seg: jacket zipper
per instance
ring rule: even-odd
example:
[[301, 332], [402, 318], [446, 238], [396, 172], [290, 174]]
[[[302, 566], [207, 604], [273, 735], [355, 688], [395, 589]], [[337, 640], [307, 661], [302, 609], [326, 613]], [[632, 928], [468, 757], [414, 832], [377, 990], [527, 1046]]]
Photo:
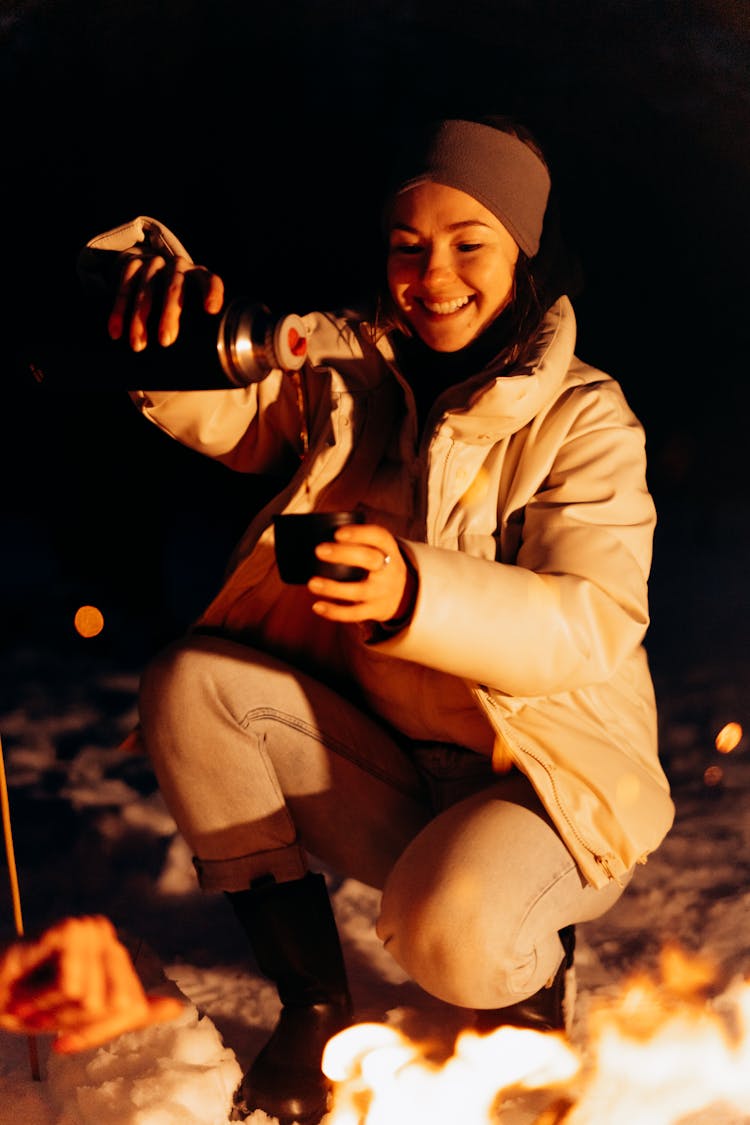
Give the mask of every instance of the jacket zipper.
[[[568, 814], [560, 798], [553, 771], [547, 763], [515, 737], [509, 740], [504, 720], [497, 715], [494, 721], [502, 726], [501, 732], [512, 757], [514, 750], [526, 755], [536, 762], [548, 776], [556, 804], [572, 835], [602, 869], [609, 879], [620, 885], [620, 881], [612, 870], [607, 856], [599, 854], [582, 836]], [[497, 705], [488, 693], [485, 698], [493, 710], [497, 710]]]
[[444, 499], [446, 495], [444, 484], [453, 448], [453, 443], [450, 439], [444, 438], [448, 448], [440, 452], [440, 460], [437, 464], [433, 450], [437, 442], [438, 431], [434, 430], [424, 454], [426, 470], [425, 475], [425, 489], [423, 490], [424, 518], [428, 544], [437, 544], [439, 540], [437, 529], [441, 522], [439, 506], [432, 503], [432, 497], [435, 491], [433, 483], [439, 473], [440, 481], [439, 496]]

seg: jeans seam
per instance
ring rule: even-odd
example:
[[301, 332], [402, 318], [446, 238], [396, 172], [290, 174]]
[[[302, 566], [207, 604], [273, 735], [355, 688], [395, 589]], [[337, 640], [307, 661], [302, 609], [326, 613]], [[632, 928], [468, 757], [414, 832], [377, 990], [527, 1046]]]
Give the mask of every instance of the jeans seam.
[[246, 731], [252, 722], [260, 720], [271, 720], [296, 730], [317, 742], [328, 750], [336, 754], [389, 786], [409, 797], [415, 797], [414, 791], [406, 786], [402, 785], [384, 770], [380, 770], [372, 762], [361, 759], [351, 752], [347, 743], [300, 718], [270, 707], [255, 707], [246, 712], [239, 722], [240, 728]]
[[[519, 938], [529, 920], [531, 914], [535, 908], [544, 898], [549, 892], [554, 887], [563, 879], [567, 877], [571, 871], [575, 871], [576, 867], [575, 863], [571, 861], [570, 867], [555, 877], [551, 879], [528, 906], [519, 923], [518, 930]], [[534, 961], [534, 970], [536, 970], [537, 958], [536, 946], [530, 951], [533, 955]], [[514, 973], [508, 976], [508, 981], [509, 989], [512, 985]]]
[[528, 920], [531, 913], [541, 900], [547, 895], [549, 891], [565, 878], [573, 871], [577, 870], [575, 862], [571, 860], [570, 866], [561, 873], [549, 881], [547, 885], [539, 892], [534, 900], [528, 906], [519, 925], [519, 933], [522, 931]]

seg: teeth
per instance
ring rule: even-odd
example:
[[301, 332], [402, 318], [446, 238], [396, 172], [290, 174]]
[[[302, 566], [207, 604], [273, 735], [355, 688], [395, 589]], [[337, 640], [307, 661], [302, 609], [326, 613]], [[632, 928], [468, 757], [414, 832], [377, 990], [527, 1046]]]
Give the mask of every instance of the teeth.
[[470, 299], [467, 295], [448, 301], [437, 302], [423, 301], [424, 306], [429, 312], [444, 315], [452, 313], [468, 304]]

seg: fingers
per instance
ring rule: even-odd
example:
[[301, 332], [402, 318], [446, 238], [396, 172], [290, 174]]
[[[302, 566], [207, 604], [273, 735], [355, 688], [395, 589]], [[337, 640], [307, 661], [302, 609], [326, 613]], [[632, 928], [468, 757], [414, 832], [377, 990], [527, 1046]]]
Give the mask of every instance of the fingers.
[[[177, 259], [166, 287], [158, 326], [157, 337], [159, 344], [165, 347], [171, 345], [179, 334], [180, 320], [185, 298], [185, 282], [186, 276], [185, 269], [180, 267], [180, 260]], [[142, 348], [146, 346], [147, 341], [145, 330], [140, 339]], [[153, 303], [153, 292], [146, 316], [146, 320], [150, 314]], [[147, 285], [157, 276], [156, 272], [146, 278]], [[131, 337], [131, 346], [135, 346]]]
[[[164, 274], [168, 267], [164, 258], [156, 256], [147, 261], [134, 276], [129, 336], [130, 347], [137, 352], [141, 351], [148, 345], [148, 322], [154, 303], [155, 295], [154, 286], [157, 279], [163, 282]], [[180, 268], [181, 258], [169, 263], [171, 275], [164, 292], [163, 301], [158, 330], [158, 338], [161, 343], [164, 335], [170, 344], [179, 332], [179, 319], [183, 302], [184, 268]]]
[[336, 531], [336, 542], [320, 544], [316, 549], [317, 556], [323, 560], [344, 565], [360, 567], [368, 572], [367, 577], [359, 582], [338, 582], [318, 576], [310, 580], [307, 587], [317, 599], [312, 606], [314, 613], [332, 620], [356, 622], [361, 621], [388, 621], [394, 617], [402, 601], [407, 581], [407, 568], [396, 541], [390, 533], [376, 525], [351, 525]]
[[365, 568], [374, 572], [382, 568], [385, 557], [391, 558], [400, 553], [398, 543], [392, 534], [383, 527], [375, 524], [349, 524], [336, 529], [333, 542], [322, 543], [318, 546], [324, 550], [337, 545], [343, 545], [365, 553], [361, 555]]
[[148, 323], [153, 309], [158, 307], [159, 313], [156, 337], [161, 346], [169, 346], [178, 338], [188, 283], [197, 288], [203, 311], [213, 316], [221, 310], [224, 299], [224, 284], [219, 276], [183, 257], [165, 258], [159, 255], [147, 257], [132, 255], [125, 259], [118, 288], [108, 321], [108, 334], [115, 341], [126, 335], [131, 348], [138, 353], [148, 345]]
[[137, 275], [143, 269], [143, 258], [131, 256], [126, 260], [121, 273], [119, 285], [108, 321], [108, 334], [114, 341], [122, 338], [124, 331], [126, 314]]
[[203, 307], [206, 313], [213, 315], [220, 313], [224, 303], [225, 291], [223, 280], [218, 275], [206, 270], [202, 270], [199, 275], [200, 284], [203, 290]]
[[164, 347], [171, 345], [177, 338], [180, 328], [180, 319], [184, 305], [186, 284], [188, 280], [196, 285], [200, 294], [203, 310], [210, 315], [215, 315], [222, 309], [224, 298], [224, 285], [221, 278], [202, 267], [195, 267], [179, 258], [175, 260], [175, 268], [167, 289], [158, 331], [158, 341]]

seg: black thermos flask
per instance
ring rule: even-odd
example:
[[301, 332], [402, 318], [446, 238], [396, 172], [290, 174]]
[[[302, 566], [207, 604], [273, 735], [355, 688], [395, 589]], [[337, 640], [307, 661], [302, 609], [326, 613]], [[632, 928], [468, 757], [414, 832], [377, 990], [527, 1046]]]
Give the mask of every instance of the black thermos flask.
[[149, 326], [149, 343], [143, 351], [134, 353], [126, 340], [112, 341], [107, 333], [107, 321], [115, 290], [107, 285], [94, 292], [76, 286], [73, 278], [68, 303], [58, 300], [35, 324], [25, 343], [23, 365], [36, 383], [52, 390], [190, 390], [239, 388], [260, 381], [274, 368], [295, 372], [304, 365], [307, 355], [307, 338], [304, 320], [294, 313], [275, 314], [264, 304], [241, 297], [233, 298], [218, 315], [209, 315], [191, 299], [181, 313], [179, 334], [173, 344], [163, 348], [156, 338], [156, 323]]

